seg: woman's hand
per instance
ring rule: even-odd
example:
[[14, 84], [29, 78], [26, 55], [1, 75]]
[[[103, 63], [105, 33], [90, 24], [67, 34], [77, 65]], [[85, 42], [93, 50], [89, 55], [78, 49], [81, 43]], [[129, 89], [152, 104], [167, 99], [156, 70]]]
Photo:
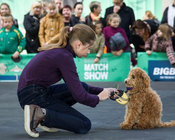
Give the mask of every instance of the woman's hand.
[[109, 98], [110, 96], [110, 91], [108, 89], [104, 89], [103, 91], [98, 94], [99, 100], [102, 101], [103, 101]]
[[112, 91], [116, 91], [118, 89], [114, 88], [104, 88], [104, 90], [98, 94], [99, 100], [101, 101], [105, 101], [103, 100], [109, 99]]

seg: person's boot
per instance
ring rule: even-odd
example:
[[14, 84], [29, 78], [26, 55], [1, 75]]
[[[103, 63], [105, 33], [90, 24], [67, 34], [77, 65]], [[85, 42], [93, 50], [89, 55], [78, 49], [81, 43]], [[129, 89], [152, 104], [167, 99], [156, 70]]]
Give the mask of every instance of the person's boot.
[[35, 105], [25, 105], [24, 110], [24, 126], [26, 131], [30, 136], [35, 137], [39, 137], [39, 133], [36, 130], [37, 126], [38, 128], [39, 123], [43, 121], [45, 117], [42, 111], [42, 110], [39, 106]]

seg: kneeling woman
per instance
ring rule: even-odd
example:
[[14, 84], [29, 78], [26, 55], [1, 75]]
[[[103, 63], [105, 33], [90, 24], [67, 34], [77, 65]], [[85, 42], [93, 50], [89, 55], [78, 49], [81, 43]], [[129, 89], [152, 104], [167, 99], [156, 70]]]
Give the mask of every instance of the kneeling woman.
[[[50, 131], [54, 128], [64, 129], [76, 133], [84, 134], [89, 131], [91, 127], [91, 123], [89, 119], [78, 111], [71, 107], [74, 104], [78, 102], [85, 105], [89, 106], [94, 107], [100, 102], [98, 101], [103, 101], [109, 98], [111, 92], [117, 89], [107, 88], [103, 89], [98, 87], [93, 87], [84, 83], [80, 82], [76, 69], [76, 66], [73, 59], [75, 57], [86, 57], [95, 39], [95, 34], [93, 30], [88, 26], [83, 24], [78, 24], [73, 27], [64, 27], [60, 34], [59, 38], [60, 38], [59, 42], [56, 44], [49, 45], [39, 48], [39, 52], [26, 66], [21, 74], [18, 87], [18, 98], [21, 106], [24, 110], [25, 129], [28, 134], [33, 137], [38, 137], [39, 133], [35, 130], [39, 126], [46, 131]], [[55, 84], [62, 79], [66, 82], [63, 84]]]

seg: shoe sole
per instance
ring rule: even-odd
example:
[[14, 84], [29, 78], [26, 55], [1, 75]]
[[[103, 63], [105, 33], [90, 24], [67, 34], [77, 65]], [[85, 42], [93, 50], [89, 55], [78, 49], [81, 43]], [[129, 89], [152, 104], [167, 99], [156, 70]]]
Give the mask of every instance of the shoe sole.
[[39, 124], [38, 127], [39, 128], [47, 132], [58, 132], [60, 130], [56, 128], [51, 128], [44, 126], [43, 126]]
[[39, 137], [39, 133], [35, 133], [31, 131], [30, 126], [30, 106], [29, 105], [25, 105], [24, 110], [24, 126], [25, 130], [29, 136], [30, 135], [32, 137]]

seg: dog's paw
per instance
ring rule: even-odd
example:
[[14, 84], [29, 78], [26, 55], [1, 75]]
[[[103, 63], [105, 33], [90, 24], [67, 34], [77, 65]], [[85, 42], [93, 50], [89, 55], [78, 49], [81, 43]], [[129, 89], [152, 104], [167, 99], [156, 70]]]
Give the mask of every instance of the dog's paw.
[[128, 130], [132, 129], [132, 125], [131, 125], [127, 123], [124, 122], [120, 124], [120, 128], [123, 129]]
[[134, 124], [136, 125], [133, 125], [133, 129], [144, 129], [144, 127], [138, 124]]
[[146, 125], [136, 124], [131, 128], [136, 129], [150, 129], [155, 127], [148, 124]]

